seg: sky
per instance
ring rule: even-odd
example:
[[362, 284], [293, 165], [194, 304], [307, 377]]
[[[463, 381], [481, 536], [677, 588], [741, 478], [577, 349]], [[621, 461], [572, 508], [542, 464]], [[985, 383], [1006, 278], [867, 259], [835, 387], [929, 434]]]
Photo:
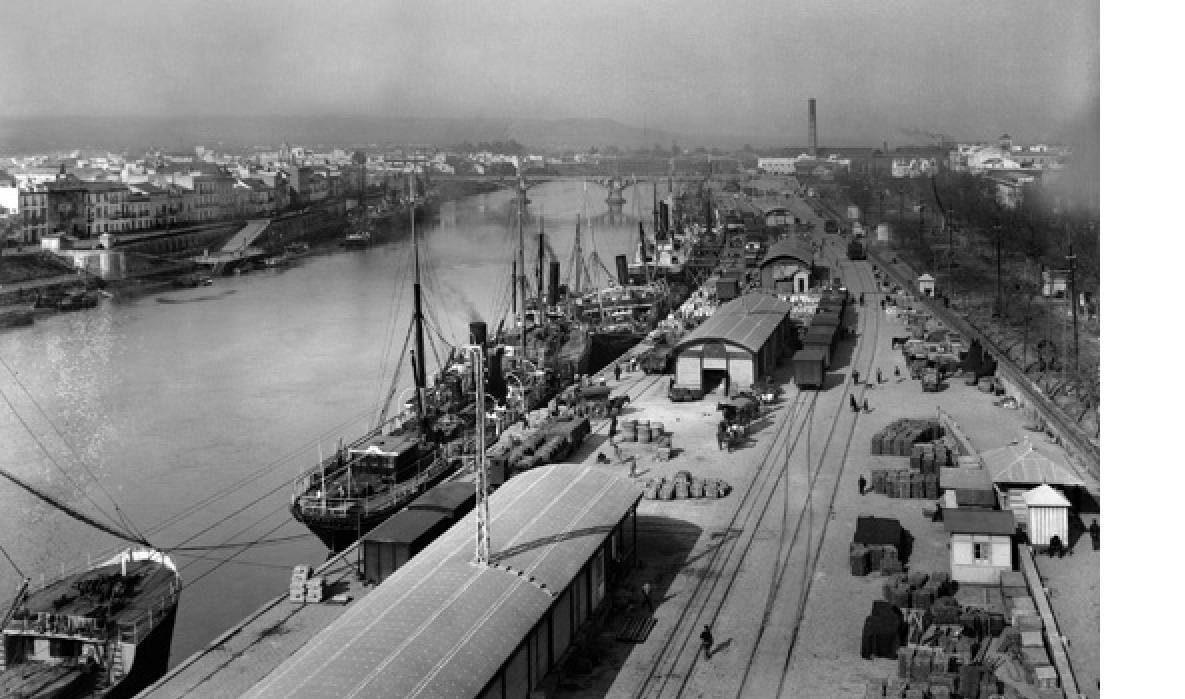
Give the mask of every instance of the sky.
[[1099, 13], [1097, 4], [1060, 1], [864, 0], [677, 0], [621, 1], [518, 0], [425, 2], [300, 0], [211, 0], [62, 2], [6, 1], [0, 28], [0, 117], [99, 114], [107, 116], [335, 114], [433, 117], [604, 118], [685, 133], [750, 133], [805, 141], [807, 97], [817, 98], [820, 142], [867, 143], [942, 132], [958, 139], [993, 138], [1005, 132], [1025, 141], [1054, 140], [1096, 118], [1099, 87]]

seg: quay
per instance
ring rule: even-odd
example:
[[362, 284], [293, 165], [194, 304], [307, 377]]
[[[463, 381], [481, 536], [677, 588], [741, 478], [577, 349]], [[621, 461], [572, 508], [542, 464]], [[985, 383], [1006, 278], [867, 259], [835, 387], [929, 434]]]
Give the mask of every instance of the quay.
[[[279, 597], [178, 666], [140, 697], [337, 696], [353, 692], [366, 696], [629, 697], [700, 696], [825, 697], [902, 696], [909, 681], [921, 687], [923, 679], [899, 673], [903, 655], [862, 657], [862, 628], [896, 573], [857, 573], [850, 548], [863, 516], [896, 520], [912, 542], [900, 555], [905, 571], [939, 578], [958, 573], [947, 525], [934, 519], [937, 497], [894, 497], [856, 487], [894, 459], [869, 448], [889, 425], [904, 418], [945, 424], [970, 460], [1001, 447], [1025, 448], [1053, 464], [1068, 463], [1065, 448], [1044, 434], [1025, 431], [1023, 412], [957, 375], [926, 393], [892, 342], [909, 331], [905, 309], [919, 305], [909, 292], [885, 293], [869, 261], [846, 260], [838, 241], [822, 234], [822, 219], [802, 200], [792, 199], [787, 208], [814, 226], [815, 263], [842, 279], [853, 300], [854, 323], [833, 348], [833, 360], [818, 390], [796, 386], [789, 341], [776, 323], [715, 323], [722, 346], [750, 347], [760, 364], [772, 395], [739, 440], [727, 446], [716, 437], [729, 382], [707, 382], [703, 399], [672, 403], [667, 392], [687, 375], [645, 374], [630, 365], [654, 346], [646, 341], [592, 379], [629, 398], [619, 418], [662, 425], [670, 443], [609, 441], [609, 418], [595, 420], [592, 433], [567, 461], [516, 475], [491, 497], [493, 559], [488, 567], [473, 564], [473, 514], [469, 515], [377, 587], [361, 585], [358, 543], [313, 571], [330, 583], [335, 600], [298, 605]], [[1055, 679], [1037, 688], [1002, 650], [1000, 636], [985, 641], [979, 655], [998, 663], [994, 681], [1030, 696], [1097, 697], [1099, 669], [1099, 554], [1082, 535], [1087, 519], [1101, 520], [1089, 496], [1070, 512], [1073, 556], [1050, 557], [1041, 545], [1018, 542], [1009, 569], [1021, 575], [1023, 590], [1001, 597], [1002, 573], [974, 560], [996, 584], [961, 583], [952, 597], [999, 619], [1041, 619], [1032, 656], [1043, 656]], [[724, 497], [643, 498], [660, 484], [679, 483], [685, 471], [695, 480], [718, 479], [730, 486]], [[951, 673], [927, 665], [925, 686], [943, 688]], [[721, 359], [725, 373], [747, 360], [729, 349]], [[1009, 604], [1026, 597], [1040, 614], [1021, 614]], [[1097, 476], [1082, 473], [1087, 495], [1098, 492]], [[705, 654], [699, 634], [709, 625], [715, 641]], [[706, 349], [697, 361], [702, 380], [712, 360]], [[922, 636], [897, 651], [921, 654]], [[902, 613], [921, 620], [923, 613], [910, 606]], [[1004, 497], [1003, 513], [1016, 512]]]

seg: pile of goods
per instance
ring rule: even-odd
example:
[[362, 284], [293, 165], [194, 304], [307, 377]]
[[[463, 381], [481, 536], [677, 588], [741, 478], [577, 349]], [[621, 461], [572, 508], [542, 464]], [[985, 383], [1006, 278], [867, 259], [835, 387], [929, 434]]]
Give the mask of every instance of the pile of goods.
[[850, 570], [853, 575], [863, 576], [876, 571], [888, 575], [903, 571], [902, 552], [906, 545], [908, 534], [896, 519], [867, 516], [860, 516], [857, 520], [857, 526], [849, 549]]
[[946, 436], [942, 427], [937, 420], [903, 418], [892, 423], [874, 435], [871, 441], [871, 453], [875, 455], [909, 456], [908, 468], [875, 468], [870, 471], [872, 492], [898, 498], [934, 499], [938, 497], [938, 475], [941, 468], [958, 466], [960, 453], [957, 440], [952, 436]]
[[644, 487], [644, 497], [651, 499], [664, 500], [710, 498], [723, 498], [731, 492], [731, 486], [723, 480], [711, 478], [704, 479], [692, 477], [690, 472], [684, 470], [676, 473], [674, 479], [669, 481], [665, 478], [651, 479], [647, 480]]
[[[1022, 573], [1005, 572], [998, 587], [975, 588], [975, 592], [986, 592], [985, 605], [961, 603], [953, 596], [953, 585], [946, 573], [915, 573], [894, 575], [883, 587], [884, 599], [875, 600], [863, 628], [860, 651], [863, 658], [897, 658], [897, 671], [892, 677], [872, 679], [867, 685], [865, 697], [929, 698], [973, 697], [985, 699], [998, 696], [1061, 697], [1057, 673], [1051, 664], [1039, 618], [1031, 609], [1031, 598]], [[1002, 600], [1010, 612], [1006, 615], [998, 611]], [[960, 589], [959, 598], [968, 597]]]
[[876, 433], [871, 440], [871, 455], [911, 456], [913, 444], [917, 442], [931, 442], [943, 438], [944, 431], [937, 419], [900, 418], [891, 423]]
[[590, 423], [587, 417], [576, 418], [562, 416], [529, 428], [517, 436], [508, 432], [503, 434], [499, 441], [487, 450], [487, 458], [493, 468], [503, 467], [505, 478], [544, 465], [561, 461], [577, 448], [590, 431]]
[[672, 434], [665, 431], [665, 427], [662, 422], [646, 420], [631, 419], [620, 422], [618, 439], [622, 442], [652, 443], [659, 447], [670, 448], [671, 444]]

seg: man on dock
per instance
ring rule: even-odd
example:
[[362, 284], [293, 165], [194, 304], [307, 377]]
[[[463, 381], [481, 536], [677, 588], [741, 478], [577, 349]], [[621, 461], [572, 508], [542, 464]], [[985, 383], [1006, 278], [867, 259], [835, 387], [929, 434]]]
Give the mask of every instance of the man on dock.
[[1096, 551], [1100, 550], [1100, 527], [1097, 518], [1093, 519], [1088, 531], [1091, 538], [1092, 545], [1092, 549]]
[[710, 625], [705, 625], [703, 630], [700, 635], [703, 650], [705, 659], [710, 659], [714, 640], [711, 632]]
[[614, 369], [614, 373], [615, 381], [620, 381], [621, 373], [621, 369], [620, 364], [615, 364]]
[[849, 396], [851, 408], [853, 412], [859, 412], [859, 406], [853, 392]]
[[859, 493], [862, 497], [866, 492], [867, 482], [863, 474], [861, 474], [858, 480], [858, 484]]
[[654, 606], [650, 595], [651, 589], [651, 585], [649, 582], [645, 582], [641, 587], [641, 591], [643, 600], [652, 614], [654, 611]]

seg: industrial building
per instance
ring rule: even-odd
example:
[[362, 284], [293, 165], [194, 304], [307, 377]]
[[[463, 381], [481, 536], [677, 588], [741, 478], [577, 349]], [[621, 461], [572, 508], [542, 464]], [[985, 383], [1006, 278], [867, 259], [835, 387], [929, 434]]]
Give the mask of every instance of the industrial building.
[[771, 374], [782, 358], [792, 353], [794, 338], [789, 316], [793, 306], [771, 295], [749, 294], [721, 306], [712, 317], [684, 338], [674, 348], [675, 360], [675, 385], [701, 391], [711, 390], [723, 382], [726, 392], [748, 388], [760, 378]]
[[787, 237], [772, 245], [760, 263], [760, 271], [761, 287], [766, 290], [781, 293], [805, 293], [810, 287], [814, 254], [810, 244], [804, 240], [794, 237]]
[[402, 567], [253, 687], [247, 697], [477, 697], [526, 699], [564, 655], [581, 625], [611, 596], [614, 583], [635, 560], [636, 508], [642, 493], [632, 481], [597, 469], [558, 465], [530, 470], [511, 479], [489, 498], [491, 544], [488, 564], [475, 559], [475, 513], [471, 513]]

